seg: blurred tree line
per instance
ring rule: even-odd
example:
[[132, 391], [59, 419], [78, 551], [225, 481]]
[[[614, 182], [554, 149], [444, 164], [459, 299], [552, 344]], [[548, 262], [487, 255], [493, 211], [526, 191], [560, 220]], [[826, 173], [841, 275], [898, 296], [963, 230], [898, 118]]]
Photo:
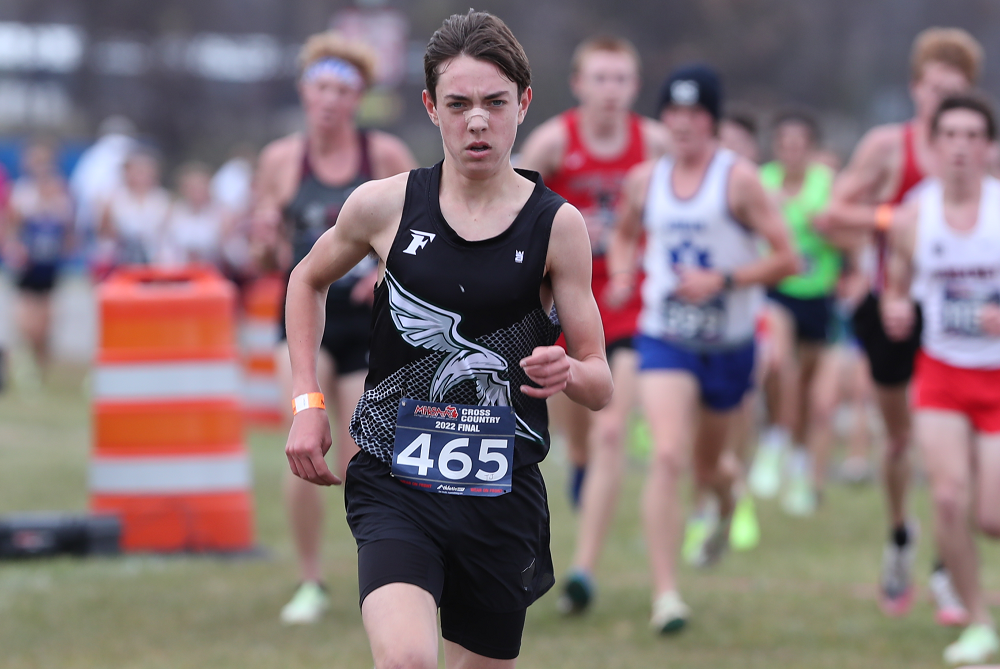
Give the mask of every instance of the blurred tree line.
[[[673, 66], [692, 60], [710, 62], [722, 71], [728, 100], [755, 110], [764, 125], [773, 110], [791, 103], [821, 112], [829, 145], [844, 155], [863, 130], [874, 123], [905, 118], [910, 112], [907, 86], [909, 49], [914, 34], [930, 25], [953, 25], [969, 29], [984, 45], [987, 60], [982, 87], [992, 93], [1000, 87], [1000, 19], [1000, 4], [994, 0], [690, 0], [488, 0], [474, 5], [501, 15], [522, 42], [534, 67], [535, 99], [522, 133], [573, 103], [567, 84], [570, 52], [581, 39], [598, 32], [624, 35], [635, 42], [643, 58], [644, 85], [637, 110], [652, 114], [660, 82]], [[408, 76], [398, 90], [401, 113], [386, 127], [404, 137], [424, 162], [436, 160], [441, 152], [435, 128], [427, 121], [418, 98], [423, 76], [419, 60], [423, 45], [445, 16], [469, 9], [468, 0], [159, 0], [3, 0], [0, 4], [0, 23], [65, 24], [79, 27], [85, 49], [75, 70], [55, 73], [0, 67], [0, 92], [4, 81], [49, 82], [65, 89], [73, 111], [57, 132], [78, 138], [90, 135], [101, 119], [112, 113], [125, 113], [163, 149], [170, 162], [193, 156], [217, 161], [235, 144], [244, 140], [258, 146], [295, 126], [298, 121], [292, 64], [296, 47], [307, 35], [327, 28], [334, 13], [350, 6], [395, 8], [410, 20]], [[278, 54], [279, 65], [269, 75], [245, 80], [212, 78], [175, 64], [190, 61], [183, 39], [203, 35], [270, 36], [262, 48]], [[30, 121], [0, 130], [3, 134], [35, 132]]]

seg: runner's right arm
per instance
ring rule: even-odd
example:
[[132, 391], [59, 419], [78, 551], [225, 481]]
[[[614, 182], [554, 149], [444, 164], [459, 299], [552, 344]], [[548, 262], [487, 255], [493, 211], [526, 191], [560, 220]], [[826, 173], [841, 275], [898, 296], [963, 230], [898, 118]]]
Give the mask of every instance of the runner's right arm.
[[[357, 188], [346, 201], [338, 217], [337, 224], [323, 234], [305, 257], [292, 271], [289, 279], [285, 306], [287, 339], [292, 372], [293, 397], [308, 393], [321, 392], [317, 376], [317, 364], [320, 344], [325, 325], [325, 303], [329, 285], [344, 275], [374, 249], [383, 266], [401, 217], [408, 173], [386, 179], [368, 182]], [[296, 476], [320, 485], [336, 485], [342, 482], [329, 469], [323, 458], [332, 443], [327, 412], [319, 410], [304, 410], [294, 416], [286, 447], [286, 455], [291, 469]]]
[[916, 237], [918, 210], [916, 202], [899, 208], [897, 220], [889, 236], [888, 256], [886, 263], [886, 284], [880, 303], [881, 316], [885, 332], [889, 338], [898, 341], [905, 340], [912, 331], [915, 321], [915, 306], [910, 295], [913, 269], [913, 259]]
[[275, 141], [265, 147], [261, 153], [254, 179], [254, 195], [251, 216], [251, 231], [250, 235], [251, 255], [258, 266], [267, 269], [279, 268], [286, 270], [291, 261], [291, 250], [282, 228], [282, 205], [289, 196], [286, 185], [282, 183], [282, 178], [296, 163], [295, 145], [301, 143], [300, 136], [290, 136]]
[[898, 152], [900, 133], [898, 126], [873, 128], [863, 137], [846, 168], [838, 175], [834, 183], [828, 210], [817, 218], [816, 226], [819, 231], [831, 237], [831, 241], [837, 245], [853, 246], [868, 233], [876, 229], [876, 213], [891, 175], [893, 165], [892, 156]]
[[557, 212], [553, 221], [546, 263], [546, 275], [551, 282], [552, 296], [560, 315], [560, 323], [566, 338], [567, 349], [557, 346], [537, 346], [531, 355], [521, 360], [521, 365], [528, 377], [541, 387], [521, 386], [521, 391], [532, 398], [545, 398], [563, 390], [569, 399], [594, 411], [602, 409], [611, 399], [613, 384], [606, 357], [601, 317], [591, 287], [592, 254], [585, 222], [582, 215], [575, 207], [566, 203]]
[[643, 212], [648, 186], [656, 160], [650, 160], [633, 167], [627, 174], [622, 186], [622, 193], [607, 253], [607, 263], [609, 278], [604, 300], [610, 307], [618, 307], [628, 300], [634, 290], [639, 260], [639, 250], [643, 227]]
[[539, 172], [543, 179], [547, 179], [560, 170], [565, 151], [567, 139], [565, 125], [561, 117], [557, 116], [547, 121], [534, 130], [527, 138], [522, 147], [517, 165], [518, 167]]

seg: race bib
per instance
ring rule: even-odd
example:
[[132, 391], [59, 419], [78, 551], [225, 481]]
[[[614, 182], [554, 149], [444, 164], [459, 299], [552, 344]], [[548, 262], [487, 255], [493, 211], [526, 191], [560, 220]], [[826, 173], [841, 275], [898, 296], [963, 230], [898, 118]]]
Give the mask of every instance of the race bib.
[[984, 298], [975, 294], [971, 291], [950, 286], [945, 288], [941, 312], [942, 328], [945, 333], [956, 336], [973, 337], [982, 337], [983, 333], [980, 324], [980, 310], [985, 304], [998, 301], [996, 297]]
[[705, 343], [715, 343], [721, 341], [725, 330], [725, 310], [723, 296], [718, 296], [705, 303], [694, 304], [668, 297], [665, 302], [664, 315], [666, 337], [670, 338]]
[[427, 402], [403, 398], [398, 409], [391, 470], [393, 476], [403, 484], [428, 492], [474, 496], [498, 496], [511, 491], [515, 425], [514, 410], [508, 406], [484, 406]]

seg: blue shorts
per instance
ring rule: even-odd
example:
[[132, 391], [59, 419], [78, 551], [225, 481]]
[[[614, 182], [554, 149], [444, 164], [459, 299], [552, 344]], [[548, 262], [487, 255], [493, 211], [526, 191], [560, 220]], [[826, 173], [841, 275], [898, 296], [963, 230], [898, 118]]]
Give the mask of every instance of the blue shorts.
[[701, 352], [683, 348], [663, 340], [643, 335], [636, 335], [634, 342], [640, 359], [639, 372], [661, 370], [683, 370], [693, 375], [699, 384], [702, 404], [715, 411], [728, 411], [738, 406], [746, 393], [751, 389], [755, 355], [755, 344], [751, 342], [736, 349], [717, 352]]

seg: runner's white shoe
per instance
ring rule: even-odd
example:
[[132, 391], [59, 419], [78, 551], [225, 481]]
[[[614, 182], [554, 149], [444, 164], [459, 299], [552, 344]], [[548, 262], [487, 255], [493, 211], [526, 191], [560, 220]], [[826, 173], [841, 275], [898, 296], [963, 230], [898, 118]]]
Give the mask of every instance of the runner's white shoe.
[[914, 600], [913, 569], [919, 532], [918, 526], [914, 523], [907, 523], [908, 542], [901, 547], [891, 540], [884, 548], [880, 584], [880, 605], [884, 613], [891, 617], [900, 617], [909, 612]]
[[780, 445], [764, 442], [759, 447], [752, 463], [747, 482], [750, 491], [759, 498], [768, 499], [775, 497], [778, 493], [781, 485], [781, 477], [784, 455], [784, 450]]
[[799, 517], [807, 517], [815, 514], [818, 506], [818, 499], [809, 476], [805, 474], [791, 474], [781, 501], [783, 510], [789, 515]]
[[304, 582], [297, 590], [290, 601], [283, 608], [280, 614], [281, 622], [287, 625], [308, 624], [313, 624], [319, 621], [330, 605], [329, 596], [320, 584], [313, 582]]
[[932, 574], [929, 580], [929, 588], [936, 607], [936, 620], [939, 625], [953, 627], [967, 625], [969, 616], [966, 608], [953, 587], [948, 571], [944, 569], [936, 569]]
[[671, 634], [679, 631], [685, 626], [691, 610], [681, 599], [677, 591], [670, 591], [663, 594], [654, 601], [652, 615], [650, 621], [650, 627], [660, 634]]

